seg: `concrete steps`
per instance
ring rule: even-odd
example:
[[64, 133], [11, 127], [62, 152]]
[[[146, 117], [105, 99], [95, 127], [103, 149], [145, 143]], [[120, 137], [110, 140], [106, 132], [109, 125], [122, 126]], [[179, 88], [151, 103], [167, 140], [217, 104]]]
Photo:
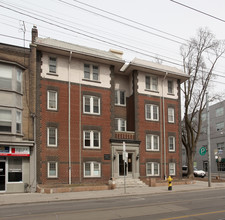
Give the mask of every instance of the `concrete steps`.
[[[125, 181], [126, 187], [130, 188], [134, 187], [147, 188], [149, 187], [143, 182], [139, 179], [135, 179], [126, 177]], [[115, 179], [116, 188], [123, 188], [124, 186], [124, 178], [119, 178]]]

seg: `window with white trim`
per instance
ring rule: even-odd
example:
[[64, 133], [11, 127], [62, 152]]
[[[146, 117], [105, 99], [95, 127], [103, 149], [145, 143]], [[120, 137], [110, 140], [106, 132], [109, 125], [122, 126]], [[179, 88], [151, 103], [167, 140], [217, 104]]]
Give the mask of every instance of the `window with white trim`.
[[21, 133], [22, 131], [22, 125], [21, 127], [22, 121], [22, 113], [20, 111], [16, 111], [16, 131], [17, 133]]
[[175, 121], [174, 112], [174, 108], [170, 107], [168, 109], [168, 122], [170, 123], [174, 123]]
[[92, 80], [95, 81], [99, 81], [99, 70], [98, 66], [94, 65], [86, 64], [84, 64], [84, 79]]
[[168, 80], [168, 94], [174, 94], [174, 81], [172, 80]]
[[168, 142], [169, 147], [169, 151], [173, 151], [174, 153], [175, 149], [175, 137], [173, 136], [169, 136], [168, 140], [169, 144]]
[[48, 127], [47, 130], [47, 146], [52, 147], [57, 147], [57, 128], [53, 127]]
[[115, 90], [115, 104], [117, 105], [121, 105], [125, 106], [126, 104], [126, 102], [125, 91], [117, 90]]
[[145, 116], [146, 120], [159, 121], [159, 107], [157, 105], [151, 104], [146, 104], [145, 107]]
[[0, 132], [11, 132], [12, 130], [12, 114], [11, 110], [1, 109], [0, 110]]
[[88, 148], [99, 149], [100, 147], [100, 132], [98, 131], [84, 131], [83, 134], [84, 138], [83, 136], [84, 140], [83, 140], [84, 142], [84, 148]]
[[115, 121], [115, 130], [118, 131], [126, 131], [126, 120], [121, 118], [116, 118]]
[[57, 110], [57, 91], [48, 90], [47, 93], [47, 109], [50, 110]]
[[224, 122], [219, 122], [221, 123], [216, 123], [216, 131], [222, 131], [224, 128]]
[[85, 162], [84, 165], [84, 177], [101, 177], [101, 164], [97, 162]]
[[16, 91], [20, 93], [22, 93], [22, 70], [21, 69], [17, 69], [17, 76], [16, 87]]
[[158, 77], [154, 76], [146, 76], [145, 79], [146, 89], [149, 90], [154, 91], [158, 91]]
[[98, 115], [100, 115], [100, 98], [95, 96], [84, 95], [83, 98], [83, 112], [86, 113]]
[[224, 114], [224, 108], [222, 107], [220, 107], [216, 109], [216, 117], [223, 116]]
[[56, 73], [57, 63], [57, 58], [55, 57], [49, 57], [49, 72], [52, 73]]
[[149, 151], [159, 151], [159, 136], [157, 135], [150, 134], [146, 134], [146, 150]]
[[12, 90], [12, 86], [13, 72], [14, 67], [2, 64], [0, 64], [0, 87], [1, 89]]
[[53, 161], [49, 162], [48, 163], [47, 168], [48, 170], [47, 169], [48, 177], [49, 178], [58, 178], [58, 163]]
[[160, 168], [159, 163], [155, 162], [149, 162], [147, 163], [146, 164], [146, 175], [149, 176], [158, 176], [160, 175], [159, 168], [159, 166]]
[[174, 163], [169, 163], [169, 175], [171, 176], [175, 176], [176, 174], [176, 164]]

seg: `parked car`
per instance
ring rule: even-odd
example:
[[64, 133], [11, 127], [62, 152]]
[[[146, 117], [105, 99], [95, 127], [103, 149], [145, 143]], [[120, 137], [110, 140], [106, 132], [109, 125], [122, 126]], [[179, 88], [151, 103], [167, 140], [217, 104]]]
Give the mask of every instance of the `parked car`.
[[206, 175], [205, 171], [201, 170], [198, 170], [195, 166], [194, 171], [194, 176], [196, 177], [200, 177], [204, 178]]

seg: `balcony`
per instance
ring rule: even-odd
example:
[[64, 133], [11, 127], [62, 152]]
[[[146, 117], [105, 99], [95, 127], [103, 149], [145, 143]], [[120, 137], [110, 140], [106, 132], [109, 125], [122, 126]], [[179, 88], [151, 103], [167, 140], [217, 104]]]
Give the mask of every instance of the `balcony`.
[[122, 132], [120, 131], [116, 131], [115, 134], [115, 139], [126, 140], [135, 140], [135, 132], [131, 131]]

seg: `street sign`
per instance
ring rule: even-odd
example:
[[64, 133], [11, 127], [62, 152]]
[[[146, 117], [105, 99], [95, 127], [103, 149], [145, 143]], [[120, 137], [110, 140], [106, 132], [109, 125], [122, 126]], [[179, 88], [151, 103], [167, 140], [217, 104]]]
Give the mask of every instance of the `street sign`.
[[199, 153], [202, 157], [203, 156], [206, 154], [206, 148], [205, 147], [201, 147], [199, 151]]

